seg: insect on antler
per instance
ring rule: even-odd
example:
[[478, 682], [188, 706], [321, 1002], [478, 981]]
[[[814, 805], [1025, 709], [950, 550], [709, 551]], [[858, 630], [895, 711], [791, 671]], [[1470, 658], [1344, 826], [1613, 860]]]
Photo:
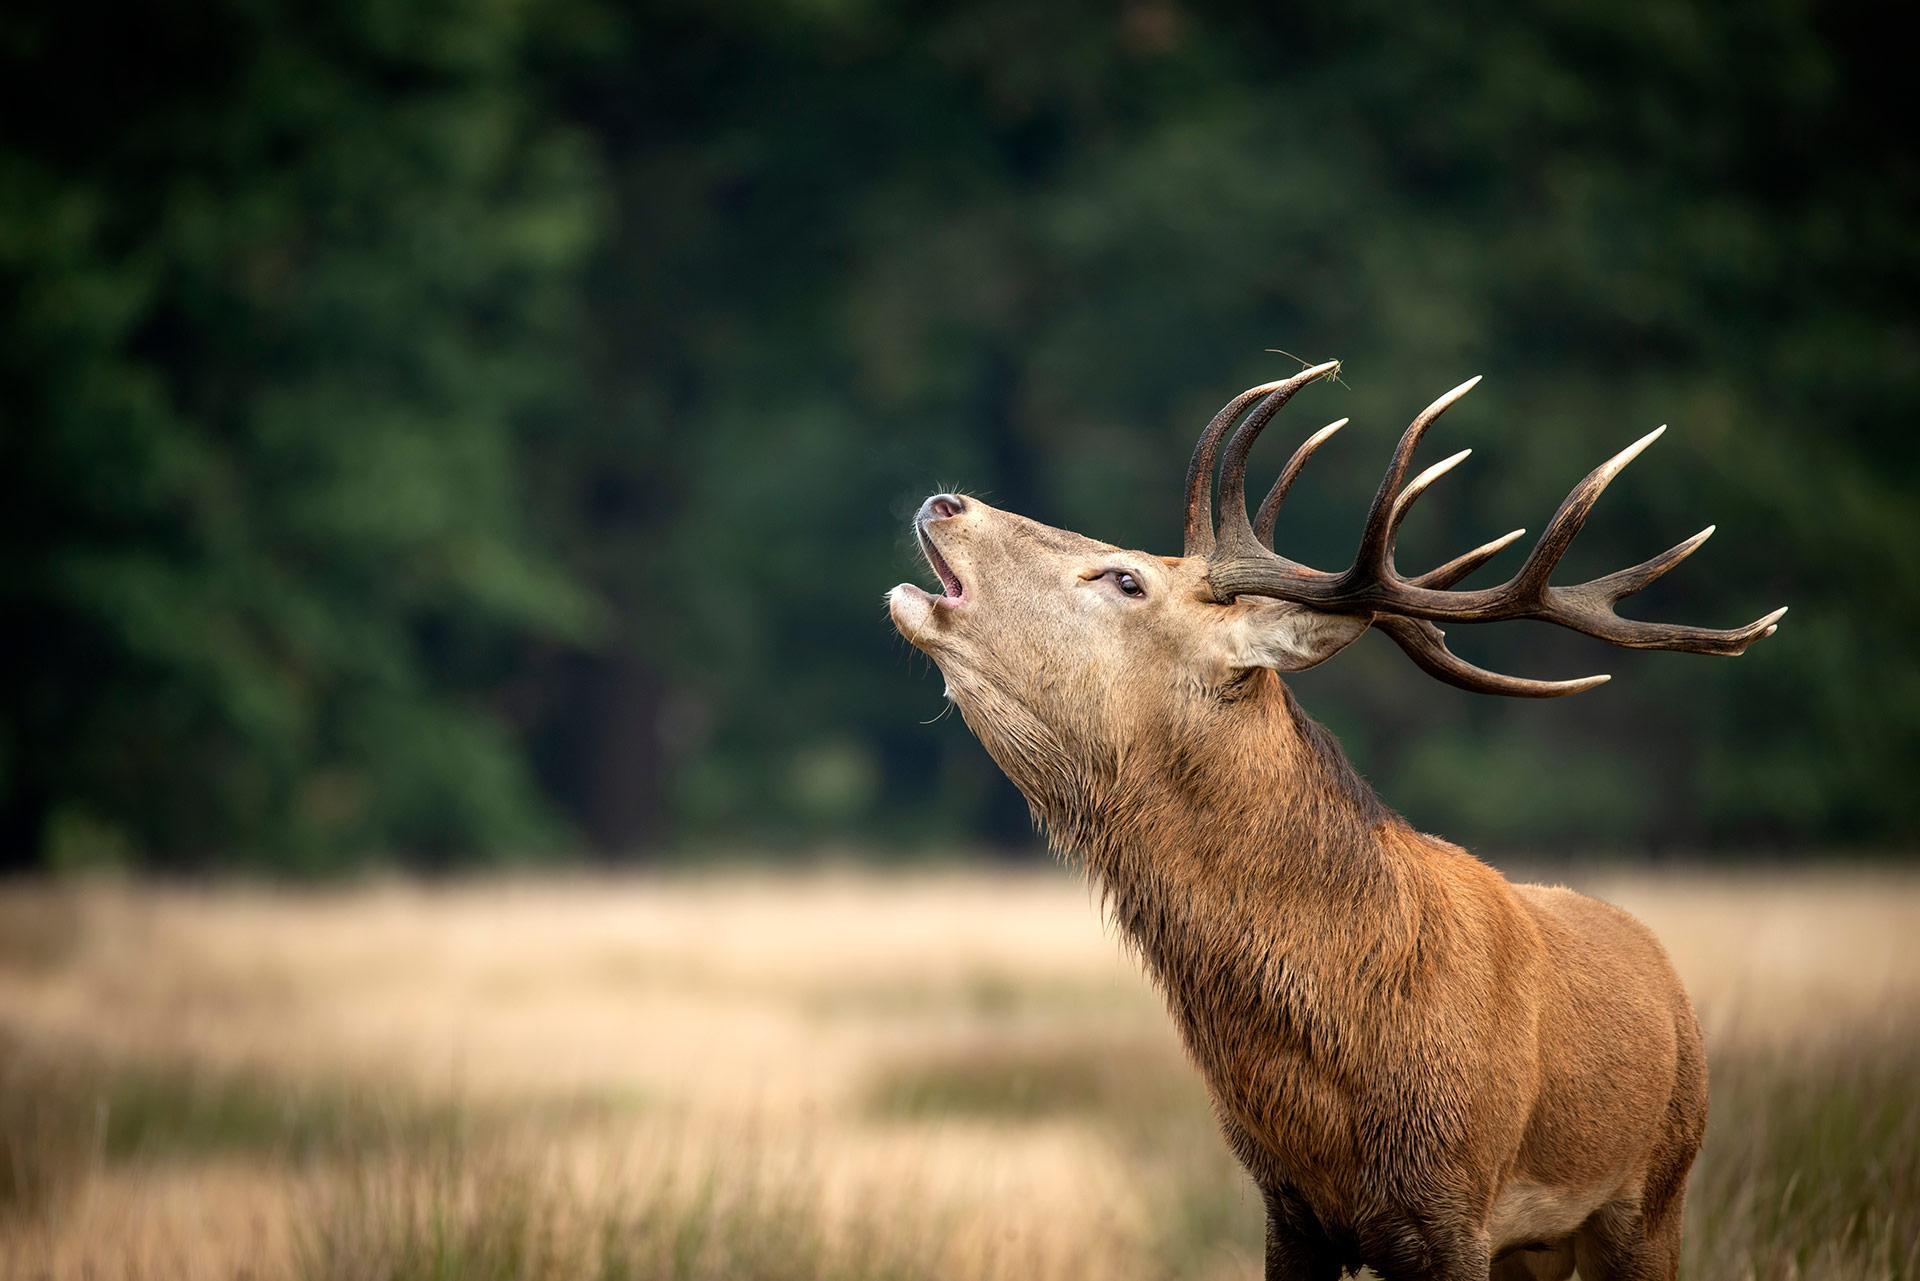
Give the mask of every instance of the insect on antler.
[[[1319, 430], [1295, 451], [1251, 521], [1244, 488], [1247, 459], [1261, 431], [1302, 386], [1338, 371], [1336, 360], [1242, 393], [1215, 415], [1196, 446], [1187, 478], [1186, 555], [1206, 557], [1213, 591], [1222, 602], [1247, 594], [1289, 600], [1328, 612], [1367, 616], [1429, 674], [1466, 690], [1524, 697], [1554, 697], [1583, 691], [1609, 680], [1605, 674], [1560, 682], [1505, 676], [1477, 667], [1447, 650], [1439, 622], [1545, 621], [1624, 647], [1735, 656], [1776, 629], [1783, 607], [1743, 627], [1724, 630], [1622, 618], [1614, 607], [1673, 569], [1712, 535], [1713, 525], [1638, 565], [1571, 586], [1554, 586], [1547, 581], [1606, 487], [1633, 459], [1665, 431], [1664, 426], [1646, 435], [1591, 472], [1569, 493], [1515, 575], [1499, 586], [1474, 590], [1448, 590], [1525, 533], [1516, 529], [1421, 575], [1405, 578], [1394, 565], [1395, 541], [1408, 510], [1425, 490], [1472, 451], [1461, 451], [1405, 481], [1414, 452], [1435, 421], [1480, 381], [1477, 377], [1442, 395], [1413, 420], [1400, 439], [1367, 513], [1353, 565], [1341, 574], [1318, 570], [1285, 557], [1269, 546], [1280, 505], [1307, 459], [1347, 421], [1343, 419]], [[1220, 463], [1221, 515], [1215, 528], [1209, 483], [1220, 438], [1238, 420]]]

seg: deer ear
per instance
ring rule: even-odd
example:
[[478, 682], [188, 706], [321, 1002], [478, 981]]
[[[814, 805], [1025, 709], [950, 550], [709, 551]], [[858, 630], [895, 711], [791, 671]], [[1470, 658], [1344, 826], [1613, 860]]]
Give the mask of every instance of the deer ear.
[[1243, 596], [1230, 607], [1232, 614], [1226, 623], [1229, 664], [1236, 669], [1263, 667], [1282, 672], [1300, 671], [1318, 665], [1357, 639], [1371, 623], [1365, 618], [1322, 612], [1291, 602]]

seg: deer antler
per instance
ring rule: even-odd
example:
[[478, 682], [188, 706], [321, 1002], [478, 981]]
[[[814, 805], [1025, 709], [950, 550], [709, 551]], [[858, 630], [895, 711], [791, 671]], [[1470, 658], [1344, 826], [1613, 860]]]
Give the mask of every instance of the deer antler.
[[[1493, 588], [1463, 591], [1447, 590], [1525, 533], [1516, 529], [1419, 576], [1404, 578], [1394, 565], [1395, 541], [1406, 514], [1424, 490], [1472, 452], [1465, 449], [1404, 482], [1415, 450], [1432, 424], [1480, 381], [1474, 378], [1443, 395], [1415, 418], [1401, 437], [1367, 513], [1354, 563], [1343, 573], [1328, 573], [1291, 560], [1268, 547], [1279, 507], [1305, 462], [1346, 420], [1323, 427], [1298, 448], [1250, 522], [1244, 486], [1247, 458], [1262, 429], [1300, 388], [1339, 369], [1338, 361], [1309, 368], [1291, 378], [1248, 390], [1225, 406], [1202, 434], [1189, 467], [1186, 554], [1206, 556], [1214, 594], [1222, 601], [1249, 594], [1291, 600], [1323, 611], [1368, 616], [1427, 673], [1464, 689], [1515, 696], [1550, 697], [1579, 692], [1609, 680], [1605, 675], [1566, 681], [1529, 680], [1485, 671], [1449, 652], [1436, 621], [1485, 622], [1531, 619], [1548, 622], [1625, 647], [1734, 655], [1775, 631], [1784, 607], [1740, 628], [1722, 630], [1622, 618], [1614, 607], [1673, 569], [1715, 532], [1712, 526], [1638, 565], [1572, 586], [1552, 586], [1548, 579], [1608, 484], [1666, 429], [1647, 434], [1587, 475], [1567, 496], [1513, 578]], [[1213, 530], [1209, 484], [1220, 436], [1246, 412], [1227, 444], [1221, 469], [1222, 515]]]

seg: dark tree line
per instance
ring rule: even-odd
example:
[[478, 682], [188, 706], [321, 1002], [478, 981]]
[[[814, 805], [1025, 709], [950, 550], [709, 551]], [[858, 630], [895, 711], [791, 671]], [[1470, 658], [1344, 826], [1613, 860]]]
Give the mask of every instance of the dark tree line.
[[1920, 579], [1917, 575], [1920, 239], [1900, 48], [1865, 4], [1555, 4], [1463, 15], [1368, 3], [1269, 12], [1180, 4], [316, 4], [239, 0], [180, 8], [25, 0], [0, 25], [0, 581], [10, 657], [0, 668], [0, 860], [22, 866], [110, 861], [324, 870], [375, 857], [433, 865], [549, 851], [853, 840], [892, 848], [1020, 838], [1021, 807], [957, 725], [933, 724], [939, 685], [884, 626], [879, 593], [916, 570], [903, 518], [938, 483], [1124, 543], [1175, 547], [1179, 476], [1193, 433], [1231, 392], [1295, 367], [1268, 347], [1348, 361], [1344, 381], [1290, 408], [1274, 444], [1351, 415], [1291, 501], [1280, 535], [1303, 559], [1340, 564], [1391, 438], [1420, 404], [1473, 372], [1488, 380], [1437, 432], [1434, 450], [1477, 449], [1413, 519], [1402, 562], [1434, 561], [1519, 523], [1536, 528], [1587, 467], [1663, 420], [1674, 429], [1609, 492], [1564, 573], [1627, 565], [1713, 521], [1721, 534], [1639, 608], [1722, 626], [1790, 602], [1783, 632], [1740, 662], [1620, 654], [1524, 625], [1461, 638], [1464, 652], [1527, 674], [1617, 673], [1613, 686], [1564, 704], [1500, 704], [1436, 687], [1371, 641], [1297, 684], [1394, 804], [1449, 834], [1522, 849], [1892, 844], [1920, 829]]

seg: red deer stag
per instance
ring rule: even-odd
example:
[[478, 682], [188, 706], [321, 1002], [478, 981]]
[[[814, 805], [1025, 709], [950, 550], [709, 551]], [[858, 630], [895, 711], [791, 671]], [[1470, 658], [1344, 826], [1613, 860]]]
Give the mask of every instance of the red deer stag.
[[[1563, 503], [1517, 572], [1498, 587], [1451, 589], [1521, 534], [1517, 530], [1426, 573], [1407, 577], [1394, 566], [1395, 537], [1412, 502], [1464, 452], [1404, 480], [1420, 438], [1472, 382], [1435, 401], [1404, 433], [1368, 512], [1352, 567], [1339, 574], [1310, 568], [1269, 549], [1276, 510], [1308, 457], [1343, 423], [1327, 426], [1299, 447], [1250, 521], [1243, 488], [1248, 453], [1263, 427], [1301, 387], [1336, 370], [1337, 361], [1240, 394], [1204, 430], [1188, 470], [1185, 555], [1162, 558], [1105, 544], [947, 493], [926, 499], [914, 524], [943, 595], [902, 584], [888, 598], [895, 626], [938, 665], [968, 725], [1023, 794], [1058, 850], [1079, 856], [1159, 987], [1209, 1088], [1224, 1135], [1264, 1195], [1267, 1278], [1331, 1279], [1365, 1264], [1388, 1278], [1585, 1280], [1674, 1278], [1685, 1182], [1705, 1128], [1708, 1086], [1701, 1037], [1687, 997], [1658, 941], [1626, 912], [1566, 889], [1514, 884], [1458, 847], [1415, 831], [1377, 799], [1326, 732], [1303, 713], [1277, 674], [1311, 668], [1377, 626], [1430, 675], [1470, 691], [1537, 698], [1577, 693], [1608, 678], [1540, 682], [1484, 671], [1448, 651], [1439, 624], [1536, 618], [1624, 646], [1734, 655], [1773, 631], [1783, 609], [1733, 631], [1626, 620], [1614, 608], [1696, 551], [1712, 528], [1643, 563], [1570, 587], [1547, 579], [1609, 481], [1660, 433], [1645, 436], [1586, 477]], [[1216, 450], [1237, 419], [1221, 463], [1222, 518], [1214, 528], [1211, 494]]]

